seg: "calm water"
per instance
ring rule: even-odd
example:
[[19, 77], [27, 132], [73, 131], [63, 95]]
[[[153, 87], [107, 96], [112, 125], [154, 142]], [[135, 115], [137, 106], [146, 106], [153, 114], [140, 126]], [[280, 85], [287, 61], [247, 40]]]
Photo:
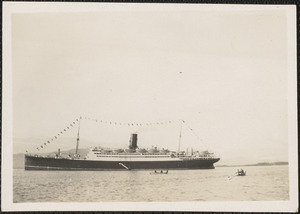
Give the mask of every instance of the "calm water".
[[243, 167], [247, 172], [247, 176], [241, 177], [233, 176], [231, 180], [226, 178], [234, 174], [237, 168], [235, 167], [220, 167], [213, 170], [172, 170], [167, 174], [150, 174], [150, 171], [26, 171], [22, 169], [14, 169], [14, 176], [13, 180], [14, 186], [14, 202], [85, 202], [118, 201], [221, 201], [228, 200], [232, 201], [259, 200], [289, 200], [288, 165], [283, 166], [273, 166]]

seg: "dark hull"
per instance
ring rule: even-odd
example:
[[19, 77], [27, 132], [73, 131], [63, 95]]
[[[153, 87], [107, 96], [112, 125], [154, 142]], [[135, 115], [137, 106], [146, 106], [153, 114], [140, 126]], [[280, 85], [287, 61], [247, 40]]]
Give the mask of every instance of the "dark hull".
[[[25, 170], [129, 170], [127, 169], [134, 170], [171, 169], [213, 169], [215, 162], [219, 161], [219, 158], [211, 159], [205, 159], [174, 161], [138, 161], [134, 162], [130, 161], [100, 161], [82, 160], [60, 159], [40, 157], [29, 156], [25, 156]], [[128, 169], [124, 168], [125, 165]]]

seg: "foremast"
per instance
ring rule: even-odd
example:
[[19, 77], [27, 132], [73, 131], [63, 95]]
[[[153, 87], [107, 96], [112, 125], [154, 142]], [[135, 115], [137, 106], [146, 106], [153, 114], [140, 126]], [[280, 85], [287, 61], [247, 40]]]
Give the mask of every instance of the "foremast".
[[79, 141], [80, 137], [79, 139], [80, 128], [81, 116], [79, 119], [79, 123], [77, 137], [76, 147], [76, 151], [75, 152], [76, 156], [78, 156], [78, 151]]

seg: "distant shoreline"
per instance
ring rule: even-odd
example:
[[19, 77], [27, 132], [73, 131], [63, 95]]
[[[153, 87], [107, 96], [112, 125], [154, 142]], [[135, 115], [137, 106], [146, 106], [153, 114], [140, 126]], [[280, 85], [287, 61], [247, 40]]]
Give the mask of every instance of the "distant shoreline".
[[217, 167], [233, 167], [248, 166], [267, 166], [282, 165], [288, 165], [288, 162], [263, 162], [254, 164], [249, 164], [233, 165], [214, 165]]

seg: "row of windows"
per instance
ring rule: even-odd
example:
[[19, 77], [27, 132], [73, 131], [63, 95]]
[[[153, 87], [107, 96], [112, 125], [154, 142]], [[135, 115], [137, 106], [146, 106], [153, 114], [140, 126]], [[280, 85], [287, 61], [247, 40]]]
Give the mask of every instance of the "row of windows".
[[138, 156], [140, 157], [134, 156], [123, 156], [109, 155], [97, 155], [97, 157], [109, 157], [124, 158], [141, 158], [139, 157], [148, 158], [162, 158], [171, 157], [169, 156], [161, 156], [163, 155], [157, 156]]
[[[144, 155], [159, 156], [164, 156], [161, 154], [156, 154], [142, 153], [133, 153], [135, 154], [130, 154], [130, 156], [139, 156]], [[117, 156], [123, 155], [124, 156], [128, 156], [128, 154], [118, 154], [114, 155], [110, 155], [112, 156], [116, 156], [119, 155]], [[104, 154], [102, 153], [98, 153], [94, 152], [94, 154], [99, 155], [100, 154]]]

